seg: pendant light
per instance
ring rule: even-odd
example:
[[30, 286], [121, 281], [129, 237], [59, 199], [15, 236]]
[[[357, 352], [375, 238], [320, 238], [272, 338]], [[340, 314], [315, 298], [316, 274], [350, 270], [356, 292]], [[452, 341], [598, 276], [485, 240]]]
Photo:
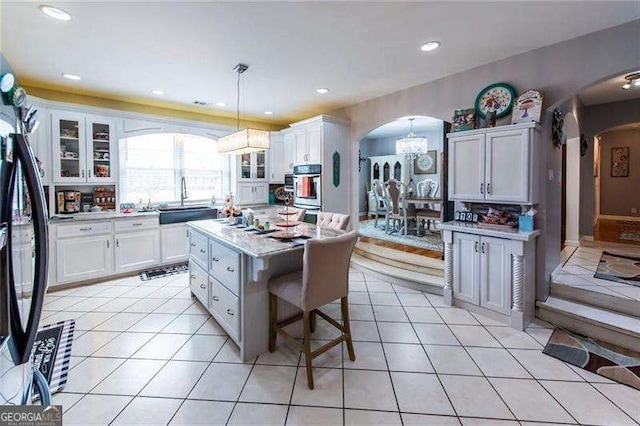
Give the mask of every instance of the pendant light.
[[238, 155], [266, 150], [270, 148], [270, 136], [269, 131], [251, 128], [240, 129], [240, 75], [248, 70], [248, 65], [240, 63], [232, 69], [237, 73], [237, 131], [233, 133], [218, 139], [218, 152], [224, 154], [229, 154]]
[[409, 118], [410, 124], [410, 132], [406, 137], [396, 140], [396, 154], [400, 155], [404, 154], [408, 157], [415, 158], [427, 152], [428, 150], [428, 141], [426, 137], [421, 137], [416, 135], [413, 130], [413, 122], [415, 118]]

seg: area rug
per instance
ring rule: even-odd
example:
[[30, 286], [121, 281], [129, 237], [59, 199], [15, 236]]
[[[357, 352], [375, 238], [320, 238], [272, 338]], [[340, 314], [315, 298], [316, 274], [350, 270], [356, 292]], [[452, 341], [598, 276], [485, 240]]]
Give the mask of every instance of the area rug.
[[543, 353], [596, 374], [640, 390], [640, 353], [635, 352], [597, 341], [556, 328], [543, 351]]
[[144, 281], [160, 278], [172, 275], [184, 273], [188, 272], [188, 263], [184, 263], [177, 265], [153, 269], [141, 272], [139, 275], [141, 280]]
[[[40, 370], [49, 385], [49, 389], [52, 394], [62, 389], [66, 385], [69, 368], [75, 323], [75, 320], [67, 320], [42, 327], [37, 333], [36, 339], [33, 347], [32, 358], [32, 364], [34, 369]], [[33, 400], [39, 399], [38, 393], [34, 391]]]
[[630, 229], [621, 229], [618, 236], [619, 240], [626, 241], [640, 242], [640, 230]]
[[442, 252], [443, 248], [442, 238], [439, 232], [434, 233], [427, 231], [427, 236], [406, 235], [399, 233], [387, 234], [382, 228], [384, 225], [384, 219], [379, 219], [378, 224], [378, 228], [374, 227], [375, 220], [371, 220], [361, 221], [359, 224], [359, 232], [361, 236], [363, 236], [405, 245]]
[[597, 270], [594, 276], [596, 278], [627, 284], [635, 286], [640, 286], [640, 258], [629, 256], [613, 254], [605, 251], [600, 259]]

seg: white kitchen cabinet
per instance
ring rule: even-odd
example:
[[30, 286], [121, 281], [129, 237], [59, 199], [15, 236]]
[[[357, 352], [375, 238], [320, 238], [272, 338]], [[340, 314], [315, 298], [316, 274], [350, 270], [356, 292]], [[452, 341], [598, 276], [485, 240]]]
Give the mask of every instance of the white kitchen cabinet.
[[504, 239], [489, 237], [480, 237], [480, 306], [507, 315], [511, 308], [510, 304], [511, 294], [511, 254], [510, 241]]
[[92, 116], [87, 116], [85, 121], [86, 129], [86, 142], [87, 146], [86, 151], [87, 182], [98, 183], [117, 183], [117, 176], [118, 152], [115, 121], [104, 117]]
[[293, 168], [295, 164], [295, 157], [294, 150], [295, 150], [293, 138], [293, 134], [285, 134], [283, 140], [284, 138], [284, 164], [285, 174], [289, 174], [293, 173]]
[[160, 237], [159, 230], [151, 230], [136, 232], [123, 233], [115, 235], [115, 269], [117, 273], [142, 269], [148, 267], [154, 266], [159, 264], [161, 260], [160, 250]]
[[285, 145], [282, 136], [279, 132], [271, 132], [271, 144], [269, 152], [269, 183], [274, 184], [284, 184], [284, 176], [287, 171], [287, 163], [285, 163]]
[[480, 237], [475, 235], [460, 233], [455, 233], [453, 237], [454, 238], [453, 247], [454, 252], [453, 259], [453, 289], [454, 297], [469, 303], [479, 304], [480, 300], [479, 290], [480, 270], [478, 248]]
[[268, 177], [267, 172], [268, 164], [267, 160], [268, 156], [266, 151], [258, 151], [260, 152], [249, 153], [236, 156], [237, 170], [237, 178], [239, 181], [264, 182], [268, 182]]
[[106, 276], [114, 272], [113, 257], [114, 250], [111, 233], [104, 235], [94, 235], [60, 239], [56, 240], [56, 260], [57, 282], [64, 282], [79, 281]]
[[184, 223], [180, 223], [176, 224], [161, 225], [160, 229], [161, 237], [161, 260], [162, 264], [166, 264], [182, 262], [188, 259], [189, 236], [188, 226]]
[[535, 204], [539, 201], [539, 167], [533, 146], [539, 140], [540, 126], [534, 123], [523, 124], [474, 130], [448, 134], [449, 152], [449, 199], [459, 201], [482, 201], [496, 203]]
[[264, 183], [238, 183], [236, 186], [237, 190], [235, 200], [236, 204], [243, 206], [249, 205], [264, 204], [268, 204], [268, 184]]

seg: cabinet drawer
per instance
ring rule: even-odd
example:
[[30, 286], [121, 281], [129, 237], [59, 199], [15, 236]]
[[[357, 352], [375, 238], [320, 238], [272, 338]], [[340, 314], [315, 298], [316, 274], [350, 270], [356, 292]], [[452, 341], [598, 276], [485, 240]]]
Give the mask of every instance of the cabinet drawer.
[[104, 222], [90, 222], [67, 225], [59, 226], [57, 228], [56, 234], [57, 238], [62, 238], [75, 237], [89, 235], [107, 234], [112, 232], [111, 222], [106, 221]]
[[212, 304], [211, 309], [215, 312], [226, 327], [229, 334], [238, 341], [240, 337], [239, 331], [240, 321], [240, 307], [239, 298], [229, 291], [224, 285], [212, 278], [211, 279], [212, 296], [211, 299]]
[[154, 229], [159, 227], [159, 221], [157, 217], [151, 218], [141, 218], [135, 219], [119, 220], [115, 221], [114, 226], [115, 232], [139, 231], [141, 230]]
[[212, 276], [219, 281], [229, 290], [236, 295], [239, 295], [240, 277], [240, 264], [241, 254], [230, 249], [214, 241], [209, 241], [209, 251], [211, 261], [209, 271]]
[[190, 237], [189, 254], [203, 266], [206, 268], [208, 264], [208, 238], [203, 235], [191, 230], [190, 233]]
[[193, 262], [189, 262], [189, 270], [190, 276], [189, 278], [190, 288], [194, 295], [207, 307], [208, 305], [209, 294], [208, 290], [209, 286], [208, 281], [208, 277], [207, 273]]

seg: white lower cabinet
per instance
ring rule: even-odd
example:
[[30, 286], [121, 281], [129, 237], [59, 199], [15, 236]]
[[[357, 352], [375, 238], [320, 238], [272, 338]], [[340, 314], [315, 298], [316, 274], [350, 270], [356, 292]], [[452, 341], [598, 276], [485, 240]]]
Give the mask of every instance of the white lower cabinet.
[[239, 298], [232, 293], [223, 285], [213, 277], [209, 277], [211, 296], [209, 308], [216, 318], [227, 331], [235, 340], [239, 340], [240, 310]]
[[106, 235], [86, 236], [72, 238], [60, 239], [56, 241], [56, 265], [57, 275], [56, 277], [58, 282], [68, 282], [96, 278], [114, 273], [113, 257], [114, 251], [111, 233]]
[[198, 298], [203, 305], [207, 306], [207, 302], [209, 297], [209, 279], [206, 271], [205, 271], [196, 264], [192, 262], [189, 262], [189, 266], [190, 268], [189, 272], [190, 276], [189, 278], [190, 288], [191, 292]]
[[162, 225], [160, 229], [161, 237], [161, 259], [163, 264], [167, 264], [181, 262], [187, 260], [188, 258], [189, 237], [187, 224], [182, 223], [176, 224]]
[[156, 229], [147, 231], [123, 233], [115, 235], [115, 269], [117, 273], [141, 269], [147, 267], [158, 265], [161, 261], [160, 252], [160, 232]]
[[508, 316], [510, 311], [511, 289], [511, 245], [510, 240], [462, 233], [453, 233], [453, 297], [458, 300], [483, 307]]
[[268, 195], [269, 187], [267, 183], [237, 183], [237, 194], [235, 202], [240, 205], [268, 204]]

